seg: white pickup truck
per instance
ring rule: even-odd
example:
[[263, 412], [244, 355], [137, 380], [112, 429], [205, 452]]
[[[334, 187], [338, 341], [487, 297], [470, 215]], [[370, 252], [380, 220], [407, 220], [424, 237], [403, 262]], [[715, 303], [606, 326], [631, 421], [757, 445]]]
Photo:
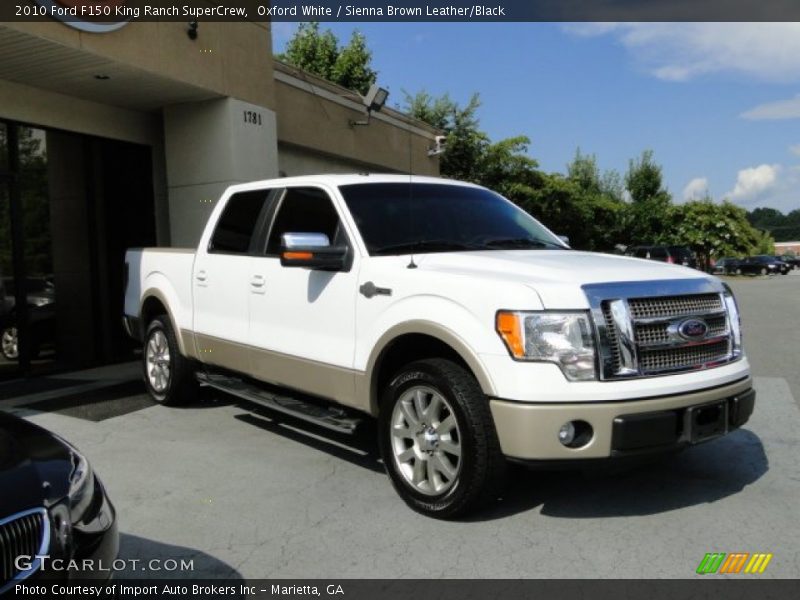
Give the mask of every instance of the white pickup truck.
[[566, 464], [671, 451], [721, 436], [747, 422], [756, 398], [742, 345], [739, 313], [730, 289], [718, 279], [692, 269], [626, 257], [575, 251], [528, 214], [494, 192], [475, 185], [440, 179], [389, 175], [331, 175], [279, 179], [231, 186], [215, 206], [197, 249], [134, 249], [126, 254], [125, 327], [130, 334], [143, 342], [144, 379], [152, 397], [167, 405], [190, 400], [200, 383], [330, 429], [350, 434], [367, 415], [378, 418], [378, 436], [383, 463], [399, 495], [416, 511], [443, 518], [461, 515], [496, 497], [507, 460], [536, 465]]

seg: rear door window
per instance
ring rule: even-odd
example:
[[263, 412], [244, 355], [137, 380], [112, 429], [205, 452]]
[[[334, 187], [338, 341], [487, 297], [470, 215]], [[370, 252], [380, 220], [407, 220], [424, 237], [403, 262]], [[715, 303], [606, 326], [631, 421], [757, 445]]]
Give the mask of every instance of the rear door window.
[[231, 196], [220, 217], [207, 250], [211, 253], [249, 254], [263, 214], [267, 206], [267, 201], [271, 196], [272, 190], [255, 190], [257, 191], [240, 192]]

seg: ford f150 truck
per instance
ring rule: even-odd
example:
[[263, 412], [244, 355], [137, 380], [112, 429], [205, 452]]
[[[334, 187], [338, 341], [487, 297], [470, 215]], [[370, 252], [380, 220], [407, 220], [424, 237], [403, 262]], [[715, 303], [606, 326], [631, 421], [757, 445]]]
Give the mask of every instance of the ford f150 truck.
[[739, 314], [731, 290], [717, 278], [683, 267], [626, 257], [576, 251], [513, 203], [486, 188], [444, 179], [388, 175], [341, 175], [288, 178], [230, 186], [215, 206], [196, 250], [168, 249], [130, 250], [126, 256], [125, 327], [143, 342], [144, 381], [153, 399], [168, 405], [191, 400], [199, 383], [330, 429], [349, 434], [367, 416], [377, 417], [379, 444], [384, 465], [398, 494], [416, 511], [443, 518], [461, 515], [496, 497], [508, 460], [532, 464], [564, 464], [671, 451], [721, 436], [745, 423], [752, 412], [755, 395], [743, 350]]

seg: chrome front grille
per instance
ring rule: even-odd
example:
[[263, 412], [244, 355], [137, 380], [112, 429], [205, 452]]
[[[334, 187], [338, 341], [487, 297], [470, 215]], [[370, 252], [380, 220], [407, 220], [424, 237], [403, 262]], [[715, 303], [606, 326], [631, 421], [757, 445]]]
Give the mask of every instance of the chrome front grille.
[[719, 294], [694, 295], [663, 297], [633, 298], [628, 301], [631, 315], [633, 319], [645, 319], [666, 317], [693, 316], [724, 311], [722, 300]]
[[644, 351], [640, 353], [639, 362], [640, 369], [646, 373], [653, 373], [685, 369], [716, 362], [727, 358], [729, 351], [727, 339], [709, 344], [676, 348]]
[[[668, 322], [660, 322], [658, 323], [648, 323], [636, 324], [635, 329], [635, 339], [638, 346], [651, 346], [668, 344], [671, 339]], [[712, 338], [722, 336], [727, 333], [727, 318], [724, 316], [714, 316], [709, 318], [704, 318], [704, 322], [708, 325], [709, 330], [706, 338]]]
[[[591, 304], [599, 345], [600, 376], [604, 380], [643, 377], [717, 366], [738, 358], [732, 339], [732, 329], [721, 286], [712, 280], [691, 279], [685, 280], [588, 285], [583, 287]], [[691, 335], [690, 329], [699, 327], [702, 333]]]
[[4, 519], [0, 519], [0, 595], [16, 581], [24, 579], [31, 575], [37, 570], [39, 565], [38, 560], [33, 564], [31, 569], [22, 572], [17, 569], [15, 563], [18, 557], [23, 555], [31, 557], [31, 562], [36, 555], [46, 554], [49, 545], [50, 531], [49, 521], [46, 510], [42, 508], [22, 512]]

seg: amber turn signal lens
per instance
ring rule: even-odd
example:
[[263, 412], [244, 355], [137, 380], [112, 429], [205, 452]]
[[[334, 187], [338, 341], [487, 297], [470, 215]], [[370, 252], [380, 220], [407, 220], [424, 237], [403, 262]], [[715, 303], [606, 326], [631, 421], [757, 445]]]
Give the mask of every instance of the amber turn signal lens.
[[282, 257], [286, 260], [308, 260], [313, 258], [313, 253], [309, 252], [284, 252]]
[[525, 353], [524, 350], [523, 338], [520, 326], [520, 317], [514, 312], [499, 311], [496, 317], [496, 329], [508, 348], [512, 355], [517, 358], [523, 358]]

